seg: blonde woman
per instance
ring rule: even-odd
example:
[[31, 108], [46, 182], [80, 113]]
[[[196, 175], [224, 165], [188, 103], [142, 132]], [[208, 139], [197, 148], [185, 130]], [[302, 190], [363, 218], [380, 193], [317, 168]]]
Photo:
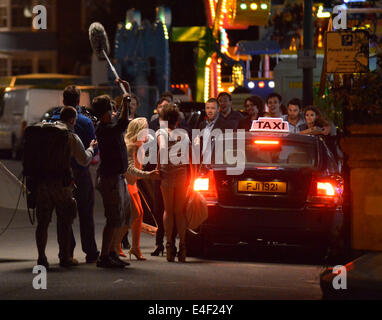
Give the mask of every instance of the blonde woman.
[[128, 168], [126, 174], [126, 179], [128, 184], [128, 188], [131, 198], [131, 216], [130, 221], [132, 222], [128, 224], [122, 229], [119, 244], [120, 244], [130, 225], [131, 225], [132, 237], [132, 245], [129, 251], [130, 261], [131, 259], [131, 254], [135, 256], [137, 260], [146, 260], [142, 255], [140, 249], [140, 237], [143, 218], [143, 210], [136, 183], [139, 178], [153, 178], [159, 179], [159, 170], [154, 170], [149, 172], [140, 170], [142, 169], [142, 165], [139, 159], [143, 159], [143, 149], [139, 148], [148, 140], [148, 124], [145, 118], [140, 117], [133, 120], [129, 123], [125, 138], [128, 154]]

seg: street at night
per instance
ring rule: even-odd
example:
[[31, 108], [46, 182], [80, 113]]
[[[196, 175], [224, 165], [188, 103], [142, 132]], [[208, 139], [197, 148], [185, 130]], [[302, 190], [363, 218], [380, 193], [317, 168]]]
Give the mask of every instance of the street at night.
[[130, 301], [126, 308], [140, 313], [143, 319], [159, 317], [184, 319], [216, 315], [233, 317], [257, 311], [254, 301], [319, 300], [324, 304], [331, 300], [382, 300], [382, 77], [382, 0], [1, 0], [0, 5], [0, 300], [87, 300]]
[[[32, 272], [35, 263], [36, 251], [34, 241], [35, 226], [30, 225], [27, 211], [17, 211], [15, 219], [10, 228], [2, 237], [0, 264], [0, 298], [5, 299], [52, 299], [151, 300], [220, 300], [289, 299], [321, 299], [321, 292], [319, 284], [319, 275], [323, 267], [320, 263], [320, 259], [309, 253], [291, 249], [255, 250], [245, 247], [224, 246], [215, 248], [208, 259], [190, 258], [186, 264], [168, 264], [165, 256], [151, 257], [150, 255], [155, 243], [155, 237], [146, 234], [142, 235], [142, 252], [149, 259], [145, 261], [132, 261], [131, 265], [122, 270], [101, 270], [93, 264], [85, 264], [85, 257], [80, 250], [76, 249], [75, 256], [80, 262], [80, 266], [67, 270], [58, 265], [55, 218], [50, 225], [47, 255], [51, 258], [51, 269], [48, 273], [47, 290], [34, 290], [32, 283], [35, 276]], [[96, 197], [96, 242], [101, 243], [104, 220], [101, 200], [98, 191]], [[1, 208], [1, 225], [5, 226], [13, 214], [13, 210]], [[5, 161], [5, 163], [16, 175], [20, 173], [21, 167], [19, 162]], [[75, 234], [79, 234], [78, 224], [74, 225]]]

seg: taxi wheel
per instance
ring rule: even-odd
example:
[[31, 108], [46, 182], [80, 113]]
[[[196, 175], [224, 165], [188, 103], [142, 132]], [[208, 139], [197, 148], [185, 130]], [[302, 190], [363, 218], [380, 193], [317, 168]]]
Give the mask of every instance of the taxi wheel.
[[328, 246], [325, 258], [325, 260], [328, 264], [332, 265], [339, 264], [343, 264], [346, 259], [347, 253], [345, 240], [344, 239], [339, 237], [340, 238], [337, 238]]

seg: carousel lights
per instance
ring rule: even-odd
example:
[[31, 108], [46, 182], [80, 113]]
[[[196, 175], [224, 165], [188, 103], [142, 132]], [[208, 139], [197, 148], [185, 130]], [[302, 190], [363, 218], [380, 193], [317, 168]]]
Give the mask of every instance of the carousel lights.
[[268, 9], [268, 5], [266, 3], [262, 3], [260, 6], [262, 10], [267, 10]]
[[257, 10], [258, 9], [258, 5], [256, 3], [252, 3], [250, 6], [250, 9], [253, 10]]
[[169, 40], [168, 30], [166, 24], [163, 24], [163, 28], [164, 34], [166, 40]]
[[319, 34], [318, 37], [318, 43], [317, 47], [319, 48], [323, 48], [323, 39], [322, 34]]
[[219, 92], [223, 91], [222, 87], [221, 74], [221, 58], [218, 59], [217, 68], [217, 84], [218, 92]]
[[226, 30], [222, 28], [221, 29], [221, 50], [224, 54], [225, 53], [228, 51], [229, 41]]
[[246, 10], [247, 8], [247, 4], [246, 3], [242, 3], [241, 2], [240, 7], [242, 10]]
[[[204, 90], [204, 102], [206, 102], [209, 98], [209, 94], [210, 76], [210, 69], [209, 65], [206, 65], [205, 70]], [[211, 58], [207, 58], [210, 59], [211, 61]]]
[[331, 15], [330, 12], [325, 12], [323, 11], [323, 7], [324, 6], [320, 5], [317, 13], [317, 17], [320, 18], [330, 18]]
[[243, 72], [243, 68], [241, 65], [237, 64], [238, 65], [234, 65], [232, 69], [232, 73], [233, 81], [236, 85], [241, 86], [243, 85], [244, 79]]
[[223, 0], [222, 3], [221, 10], [220, 21], [220, 25], [223, 26], [224, 22], [223, 24], [225, 17], [226, 13], [227, 15], [226, 2], [228, 0]]
[[212, 15], [212, 20], [216, 19], [215, 18], [215, 5], [214, 0], [209, 0], [210, 7], [211, 17]]

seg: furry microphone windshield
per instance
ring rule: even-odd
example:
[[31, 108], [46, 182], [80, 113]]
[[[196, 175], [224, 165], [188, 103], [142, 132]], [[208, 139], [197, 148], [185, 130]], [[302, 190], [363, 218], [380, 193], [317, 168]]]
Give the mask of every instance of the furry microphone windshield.
[[[101, 23], [95, 22], [90, 25], [89, 30], [89, 38], [92, 48], [94, 52], [100, 60], [106, 60], [110, 67], [110, 68], [116, 79], [119, 79], [119, 76], [115, 68], [108, 57], [109, 52], [110, 50], [108, 38], [104, 28]], [[122, 83], [118, 83], [121, 89], [124, 94], [127, 94], [127, 90]], [[129, 92], [131, 97], [131, 90], [129, 84]]]
[[89, 30], [89, 39], [93, 50], [99, 59], [105, 60], [107, 55], [109, 54], [110, 50], [108, 38], [104, 28], [103, 25], [97, 22], [95, 22], [90, 25]]

